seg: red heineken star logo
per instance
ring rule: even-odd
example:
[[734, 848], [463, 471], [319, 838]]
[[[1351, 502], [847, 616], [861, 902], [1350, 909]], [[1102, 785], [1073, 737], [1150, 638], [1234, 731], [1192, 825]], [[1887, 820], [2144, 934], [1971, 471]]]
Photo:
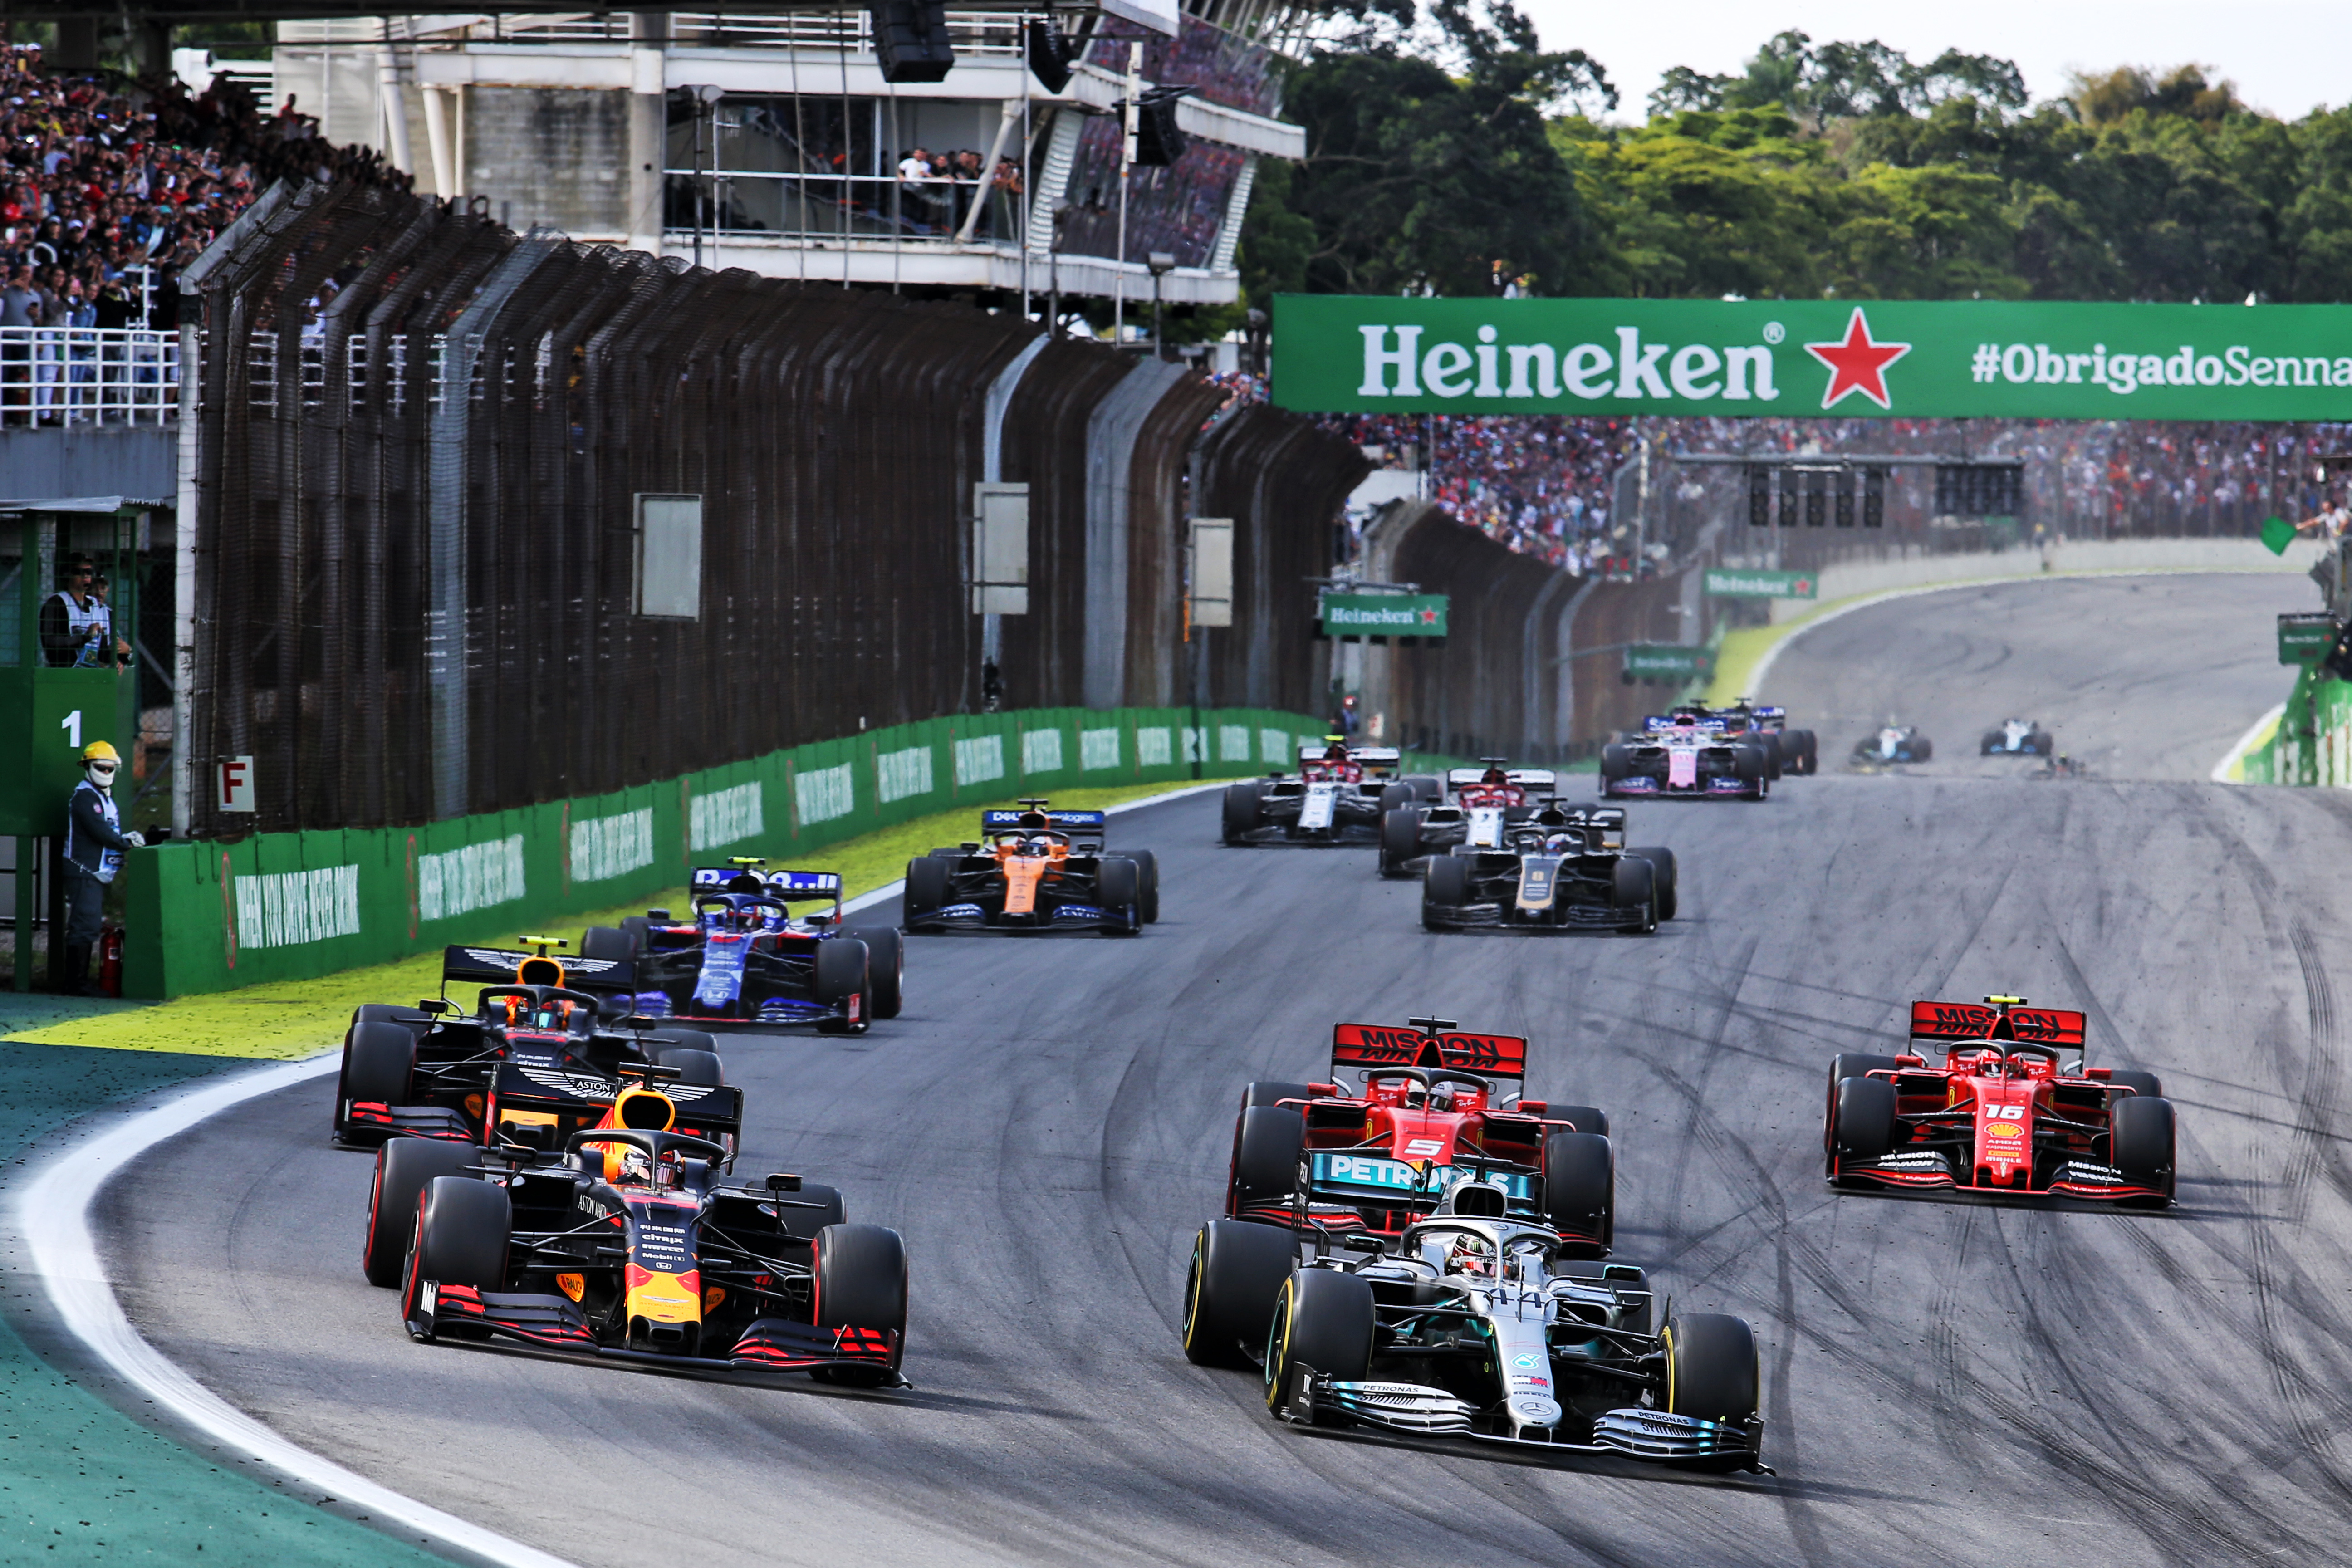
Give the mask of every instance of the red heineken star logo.
[[1424, 608], [1420, 613], [1420, 617], [1423, 624], [1427, 625], [1434, 625], [1438, 619], [1438, 613], [1433, 608]]
[[1826, 411], [1850, 394], [1858, 392], [1885, 410], [1891, 408], [1884, 374], [1885, 369], [1911, 351], [1911, 343], [1873, 342], [1862, 308], [1853, 309], [1843, 342], [1807, 343], [1805, 349], [1832, 372], [1821, 406]]

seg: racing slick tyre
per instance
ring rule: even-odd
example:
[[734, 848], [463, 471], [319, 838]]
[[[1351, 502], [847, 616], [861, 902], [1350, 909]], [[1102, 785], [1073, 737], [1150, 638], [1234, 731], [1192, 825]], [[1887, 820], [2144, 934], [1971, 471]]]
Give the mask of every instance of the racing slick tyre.
[[1408, 775], [1402, 781], [1411, 788], [1416, 801], [1435, 805], [1443, 800], [1444, 792], [1442, 780], [1434, 775]]
[[1757, 1353], [1752, 1329], [1744, 1320], [1722, 1313], [1679, 1313], [1669, 1319], [1662, 1336], [1664, 1342], [1666, 1387], [1661, 1405], [1670, 1412], [1708, 1421], [1742, 1422], [1756, 1415], [1759, 1388]]
[[1894, 1084], [1884, 1079], [1847, 1078], [1837, 1084], [1832, 1099], [1830, 1135], [1832, 1152], [1842, 1158], [1867, 1161], [1882, 1157], [1893, 1149], [1896, 1125], [1896, 1095]]
[[629, 956], [633, 957], [646, 952], [649, 946], [650, 920], [645, 916], [630, 916], [622, 920], [619, 929], [628, 935], [632, 943]]
[[1550, 1133], [1545, 1141], [1541, 1183], [1541, 1202], [1547, 1223], [1564, 1235], [1606, 1252], [1613, 1239], [1613, 1150], [1609, 1139], [1598, 1133], [1570, 1131]]
[[421, 1196], [426, 1185], [436, 1177], [458, 1175], [479, 1159], [474, 1146], [434, 1139], [396, 1136], [379, 1147], [371, 1191], [362, 1260], [363, 1272], [372, 1285], [387, 1289], [400, 1284]]
[[418, 1329], [421, 1287], [427, 1282], [495, 1290], [504, 1286], [511, 1229], [511, 1204], [505, 1189], [469, 1176], [441, 1174], [426, 1184], [420, 1201], [403, 1279], [403, 1313], [416, 1338], [430, 1340], [435, 1335]]
[[[820, 1328], [853, 1328], [889, 1331], [903, 1340], [908, 1307], [907, 1263], [903, 1240], [896, 1230], [872, 1225], [834, 1225], [820, 1231], [815, 1238], [812, 1310], [814, 1322]], [[898, 1357], [895, 1352], [890, 1365], [839, 1365], [812, 1369], [814, 1380], [844, 1385], [871, 1387], [891, 1381]]]
[[1933, 751], [1932, 742], [1923, 736], [1915, 736], [1910, 744], [1908, 761], [1918, 763], [1924, 763], [1932, 760]]
[[1600, 756], [1599, 772], [1603, 788], [1630, 775], [1632, 769], [1629, 749], [1622, 743], [1611, 742], [1603, 746]]
[[653, 1053], [656, 1066], [677, 1068], [678, 1076], [674, 1081], [682, 1086], [716, 1088], [724, 1086], [725, 1081], [722, 1064], [718, 1055], [711, 1051], [691, 1047], [673, 1046], [660, 1048]]
[[1745, 742], [1734, 747], [1733, 771], [1736, 777], [1744, 784], [1759, 785], [1759, 795], [1769, 784], [1769, 766], [1762, 745], [1753, 742]]
[[1423, 906], [1423, 920], [1425, 929], [1435, 931], [1450, 929], [1449, 914], [1456, 916], [1469, 900], [1468, 863], [1452, 855], [1433, 855], [1426, 864]]
[[1790, 770], [1801, 776], [1815, 774], [1818, 771], [1817, 742], [1813, 732], [1809, 730], [1782, 731], [1781, 742], [1784, 753], [1793, 764]]
[[1248, 1107], [1237, 1117], [1229, 1184], [1227, 1215], [1239, 1218], [1253, 1207], [1287, 1204], [1297, 1187], [1298, 1166], [1304, 1145], [1305, 1121], [1301, 1110], [1281, 1107]]
[[352, 1102], [366, 1101], [395, 1106], [410, 1103], [417, 1037], [398, 1023], [363, 1021], [353, 1026], [342, 1065], [337, 1108], [338, 1131], [341, 1131], [346, 1110]]
[[1362, 1381], [1369, 1373], [1375, 1328], [1374, 1296], [1369, 1280], [1329, 1268], [1294, 1269], [1276, 1296], [1264, 1363], [1266, 1403], [1270, 1411], [1278, 1411], [1293, 1392], [1293, 1382], [1302, 1367], [1340, 1381]]
[[1384, 818], [1386, 812], [1414, 804], [1417, 797], [1410, 785], [1402, 781], [1392, 781], [1383, 786], [1378, 803], [1378, 809]]
[[2157, 1074], [2133, 1069], [2113, 1069], [2109, 1074], [2109, 1081], [2116, 1085], [2130, 1088], [2139, 1096], [2161, 1098], [2162, 1094], [2160, 1080]]
[[1301, 1100], [1314, 1098], [1309, 1085], [1282, 1081], [1262, 1080], [1253, 1082], [1246, 1087], [1242, 1102], [1242, 1110], [1262, 1107], [1276, 1107], [1284, 1100]]
[[1677, 911], [1678, 866], [1673, 851], [1663, 847], [1643, 847], [1628, 849], [1625, 854], [1649, 862], [1653, 869], [1657, 917], [1662, 921], [1674, 920]]
[[1223, 794], [1222, 816], [1222, 839], [1226, 846], [1239, 846], [1246, 843], [1245, 836], [1259, 826], [1261, 812], [1259, 788], [1254, 782], [1228, 785]]
[[605, 961], [627, 961], [635, 955], [635, 942], [631, 934], [615, 927], [590, 926], [583, 932], [578, 955], [584, 959]]
[[1785, 764], [1784, 756], [1778, 734], [1763, 732], [1757, 737], [1757, 743], [1763, 755], [1766, 765], [1766, 776], [1769, 781], [1778, 782], [1783, 774]]
[[1101, 858], [1097, 878], [1097, 896], [1103, 913], [1100, 928], [1106, 935], [1139, 935], [1143, 922], [1141, 915], [1141, 868], [1133, 860], [1118, 855]]
[[902, 1006], [904, 957], [902, 934], [893, 926], [855, 928], [846, 934], [865, 944], [868, 951], [870, 1016], [885, 1020], [898, 1016]]
[[1622, 919], [1618, 930], [1627, 934], [1647, 934], [1654, 931], [1658, 921], [1654, 875], [1649, 861], [1629, 856], [1619, 858], [1613, 871], [1613, 904]]
[[1864, 1077], [1873, 1072], [1897, 1070], [1900, 1065], [1895, 1057], [1882, 1055], [1848, 1052], [1834, 1056], [1829, 1073], [1828, 1089], [1832, 1097], [1839, 1083], [1844, 1079]]
[[902, 894], [902, 928], [908, 932], [940, 930], [938, 916], [949, 899], [950, 863], [944, 859], [928, 857], [908, 862]]
[[1387, 811], [1381, 817], [1380, 849], [1380, 875], [1391, 878], [1402, 878], [1410, 875], [1409, 863], [1419, 855], [1423, 809], [1416, 805]]
[[835, 1033], [863, 1029], [871, 1014], [870, 953], [863, 942], [843, 935], [815, 942], [814, 987], [816, 1000], [826, 1005], [846, 1004], [856, 997], [857, 1023], [853, 1026], [845, 1020], [828, 1020], [819, 1026], [824, 1032]]
[[830, 1185], [804, 1182], [798, 1191], [779, 1195], [796, 1205], [814, 1206], [778, 1206], [778, 1225], [785, 1236], [804, 1242], [813, 1242], [826, 1226], [845, 1224], [845, 1205], [840, 1192]]
[[2054, 748], [2054, 737], [2045, 732], [2036, 737], [2032, 747], [2032, 752], [2046, 759], [2053, 754]]
[[1156, 855], [1149, 850], [1129, 851], [1129, 857], [1138, 867], [1139, 884], [1139, 908], [1142, 922], [1146, 924], [1156, 923], [1160, 919], [1159, 900], [1159, 879]]
[[1188, 1273], [1181, 1341], [1187, 1361], [1205, 1366], [1246, 1367], [1254, 1363], [1257, 1350], [1266, 1343], [1276, 1301], [1297, 1260], [1297, 1245], [1287, 1228], [1223, 1218], [1208, 1222], [1197, 1234]]
[[1596, 1107], [1579, 1105], [1550, 1105], [1546, 1112], [1548, 1119], [1568, 1122], [1571, 1130], [1580, 1133], [1596, 1134], [1605, 1137], [1609, 1134], [1609, 1121], [1606, 1112]]
[[2157, 1189], [2168, 1203], [2174, 1193], [2176, 1126], [2173, 1104], [2167, 1100], [2144, 1095], [2130, 1095], [2115, 1103], [2110, 1110], [2112, 1133], [2110, 1162], [2129, 1184]]
[[1980, 737], [1979, 756], [1990, 756], [2001, 750], [2003, 738], [2000, 733], [1993, 731], [1987, 731]]
[[433, 1016], [416, 1008], [382, 1004], [363, 1004], [354, 1010], [352, 1026], [368, 1023], [392, 1023], [406, 1025], [430, 1025]]
[[705, 1031], [676, 1027], [661, 1027], [650, 1032], [646, 1037], [664, 1047], [684, 1047], [717, 1055], [719, 1047], [716, 1037]]

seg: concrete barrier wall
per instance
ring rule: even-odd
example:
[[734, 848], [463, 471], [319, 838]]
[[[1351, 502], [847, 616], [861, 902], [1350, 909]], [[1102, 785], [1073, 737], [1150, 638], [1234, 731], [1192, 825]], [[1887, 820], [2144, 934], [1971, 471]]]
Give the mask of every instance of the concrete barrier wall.
[[1866, 594], [1995, 578], [2082, 573], [2200, 572], [2308, 573], [2325, 552], [2316, 540], [2299, 540], [2278, 556], [2252, 538], [2092, 540], [2060, 540], [2040, 548], [1858, 561], [1825, 565], [1820, 573], [1816, 601], [1776, 600], [1770, 604], [1775, 624], [1809, 615], [1819, 603]]

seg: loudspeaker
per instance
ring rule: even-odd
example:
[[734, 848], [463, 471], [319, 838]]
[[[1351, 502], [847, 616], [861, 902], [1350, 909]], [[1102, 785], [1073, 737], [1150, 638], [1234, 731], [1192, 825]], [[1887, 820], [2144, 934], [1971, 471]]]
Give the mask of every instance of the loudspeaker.
[[1139, 106], [1136, 155], [1134, 161], [1137, 166], [1173, 166], [1190, 145], [1187, 137], [1177, 124], [1177, 106], [1181, 99], [1178, 95], [1160, 96], [1160, 89], [1146, 94]]
[[882, 76], [887, 83], [942, 81], [955, 63], [946, 20], [944, 0], [886, 0], [869, 10]]
[[1027, 68], [1047, 93], [1058, 94], [1066, 88], [1071, 77], [1077, 52], [1050, 17], [1030, 19], [1024, 31]]

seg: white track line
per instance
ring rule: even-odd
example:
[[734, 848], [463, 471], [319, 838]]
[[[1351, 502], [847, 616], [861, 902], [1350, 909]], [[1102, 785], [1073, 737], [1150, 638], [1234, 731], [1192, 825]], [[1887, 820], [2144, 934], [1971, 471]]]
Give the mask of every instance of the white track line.
[[[297, 1445], [218, 1397], [145, 1341], [130, 1323], [108, 1281], [89, 1222], [89, 1211], [106, 1183], [152, 1147], [241, 1103], [337, 1071], [341, 1054], [332, 1049], [317, 1057], [268, 1068], [189, 1091], [53, 1157], [16, 1198], [16, 1221], [51, 1302], [68, 1329], [118, 1375], [163, 1409], [227, 1447], [386, 1521], [509, 1568], [573, 1568], [568, 1562], [394, 1492]], [[1120, 813], [1223, 787], [1232, 779], [1182, 787], [1107, 809]], [[901, 881], [847, 902], [844, 911], [856, 911], [899, 896]]]
[[2285, 704], [2280, 703], [2266, 712], [2253, 723], [2214, 767], [2210, 776], [2215, 782], [2223, 784], [2241, 782], [2231, 777], [2231, 771], [2241, 763], [2243, 758], [2257, 743], [2263, 731], [2283, 721]]

